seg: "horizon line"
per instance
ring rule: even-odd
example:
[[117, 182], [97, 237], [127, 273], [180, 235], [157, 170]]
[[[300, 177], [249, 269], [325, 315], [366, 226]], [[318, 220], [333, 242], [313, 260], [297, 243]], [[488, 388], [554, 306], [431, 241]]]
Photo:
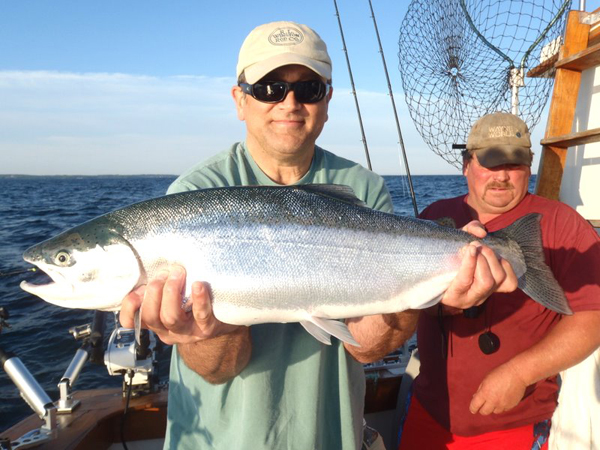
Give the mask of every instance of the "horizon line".
[[[10, 173], [4, 174], [0, 173], [0, 177], [137, 177], [177, 177], [181, 174], [161, 174], [153, 173], [131, 174], [109, 174], [111, 173], [103, 174], [37, 174], [15, 173]], [[461, 174], [411, 174], [411, 177], [418, 176], [464, 176]], [[406, 177], [406, 174], [378, 174], [383, 177]], [[536, 174], [532, 174], [532, 176]]]

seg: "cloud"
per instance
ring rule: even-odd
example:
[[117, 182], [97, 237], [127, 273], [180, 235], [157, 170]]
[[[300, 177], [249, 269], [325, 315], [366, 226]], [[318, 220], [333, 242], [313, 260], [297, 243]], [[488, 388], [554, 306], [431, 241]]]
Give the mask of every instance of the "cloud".
[[[405, 174], [404, 162], [400, 140], [404, 143], [404, 149], [406, 153], [410, 170], [414, 174], [458, 174], [458, 171], [432, 152], [423, 141], [416, 129], [404, 104], [403, 93], [393, 93], [400, 129], [399, 135], [394, 115], [394, 111], [389, 94], [358, 89], [357, 94], [368, 151], [374, 171], [383, 174]], [[366, 151], [363, 142], [354, 97], [350, 89], [339, 89], [334, 91], [334, 96], [330, 108], [330, 119], [319, 142], [332, 151], [366, 165]]]
[[[0, 155], [0, 173], [43, 174], [175, 174], [244, 138], [245, 127], [237, 118], [229, 90], [235, 81], [232, 77], [178, 76], [157, 77], [114, 73], [74, 73], [43, 71], [0, 71]], [[400, 157], [397, 132], [388, 94], [359, 90], [358, 95], [374, 170], [383, 174], [400, 173]], [[335, 89], [329, 112], [329, 120], [319, 141], [320, 145], [347, 158], [367, 165], [352, 93], [347, 89]], [[406, 110], [401, 109], [399, 115], [412, 173], [455, 173], [454, 169], [441, 160], [438, 167], [432, 163], [431, 154], [414, 129]], [[401, 95], [396, 93], [396, 104], [404, 104]], [[411, 158], [417, 166], [413, 170]]]
[[222, 146], [217, 136], [227, 136], [229, 140], [243, 137], [243, 126], [238, 122], [229, 92], [233, 79], [183, 76], [177, 77], [152, 77], [120, 74], [41, 72], [0, 72], [0, 95], [4, 100], [0, 106], [0, 120], [4, 124], [0, 132], [1, 160], [0, 170], [5, 173], [56, 174], [127, 173], [177, 173], [183, 169], [178, 163], [178, 159], [185, 158], [196, 160], [220, 150]]

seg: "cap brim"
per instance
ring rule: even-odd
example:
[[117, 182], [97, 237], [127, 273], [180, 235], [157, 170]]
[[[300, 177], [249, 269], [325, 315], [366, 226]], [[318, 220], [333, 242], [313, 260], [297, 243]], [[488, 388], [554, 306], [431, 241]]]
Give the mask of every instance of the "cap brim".
[[491, 168], [508, 164], [531, 166], [532, 160], [532, 154], [530, 148], [507, 145], [500, 145], [491, 147], [475, 150], [479, 164], [484, 167]]
[[270, 72], [280, 67], [288, 65], [297, 64], [307, 67], [326, 80], [331, 80], [331, 65], [327, 63], [292, 53], [287, 54], [282, 54], [274, 56], [268, 59], [254, 64], [245, 68], [244, 72], [247, 84], [253, 84], [261, 79]]

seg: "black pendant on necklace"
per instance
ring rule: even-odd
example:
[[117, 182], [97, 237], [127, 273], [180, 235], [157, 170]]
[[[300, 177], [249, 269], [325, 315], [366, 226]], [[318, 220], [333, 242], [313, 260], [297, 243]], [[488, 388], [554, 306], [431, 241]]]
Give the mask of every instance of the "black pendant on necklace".
[[500, 341], [497, 335], [488, 330], [487, 332], [482, 333], [479, 337], [479, 347], [484, 354], [489, 355], [495, 353], [499, 349], [500, 345]]

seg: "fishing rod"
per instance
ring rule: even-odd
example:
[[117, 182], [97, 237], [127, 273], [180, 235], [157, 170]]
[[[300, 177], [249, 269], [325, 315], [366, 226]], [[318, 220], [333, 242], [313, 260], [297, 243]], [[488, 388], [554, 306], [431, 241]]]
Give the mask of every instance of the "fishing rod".
[[368, 168], [372, 171], [372, 167], [367, 143], [362, 120], [361, 114], [354, 81], [347, 49], [344, 36], [341, 20], [336, 0], [333, 0], [335, 8], [340, 31], [341, 37], [349, 74], [352, 89], [352, 93], [354, 97], [360, 128], [361, 134], [366, 156]]
[[418, 209], [416, 199], [409, 167], [404, 143], [402, 135], [398, 116], [387, 66], [382, 46], [377, 24], [371, 0], [368, 0], [369, 5], [376, 35], [379, 47], [379, 52], [381, 55], [383, 67], [387, 82], [389, 95], [391, 100], [396, 126], [398, 136], [408, 181], [415, 218], [418, 216]]
[[34, 267], [30, 268], [24, 269], [10, 271], [8, 272], [4, 272], [0, 271], [0, 278], [2, 277], [6, 277], [20, 274], [30, 272], [36, 272], [38, 269]]

